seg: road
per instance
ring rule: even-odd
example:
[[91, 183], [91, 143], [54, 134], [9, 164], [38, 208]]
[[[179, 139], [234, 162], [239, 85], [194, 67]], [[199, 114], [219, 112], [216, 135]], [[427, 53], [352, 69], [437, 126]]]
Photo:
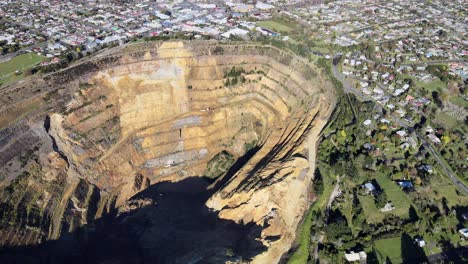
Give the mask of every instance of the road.
[[[431, 143], [426, 140], [424, 136], [416, 132], [417, 138], [422, 142], [423, 146], [427, 148], [435, 158], [436, 160], [444, 170], [449, 177], [452, 182], [461, 190], [466, 194], [468, 194], [468, 187], [464, 183], [460, 181], [457, 175], [453, 173], [451, 168], [449, 168], [444, 160], [440, 156]], [[380, 102], [376, 100], [371, 97], [364, 94], [357, 89], [352, 87], [352, 85], [345, 79], [343, 74], [338, 70], [337, 65], [332, 64], [332, 72], [335, 78], [342, 82], [344, 91], [347, 93], [351, 93], [355, 94], [360, 101], [373, 101], [382, 108], [385, 108]], [[413, 130], [412, 126], [411, 126], [406, 122], [399, 118], [395, 116], [390, 116], [393, 121], [399, 125], [409, 130]]]

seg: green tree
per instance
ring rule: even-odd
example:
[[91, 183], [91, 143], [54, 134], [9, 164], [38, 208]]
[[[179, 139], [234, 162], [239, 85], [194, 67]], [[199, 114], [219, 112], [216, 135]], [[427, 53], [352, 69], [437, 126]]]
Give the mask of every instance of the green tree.
[[413, 206], [412, 204], [409, 209], [408, 215], [409, 213], [409, 219], [411, 222], [415, 222], [419, 220], [419, 217], [414, 207]]
[[370, 264], [379, 264], [379, 263], [378, 259], [377, 254], [374, 247], [373, 247], [371, 251], [367, 254], [367, 263]]
[[319, 169], [320, 168], [316, 168], [314, 175], [314, 191], [316, 195], [321, 195], [323, 192], [324, 188], [323, 177]]
[[377, 208], [383, 208], [388, 201], [387, 195], [386, 194], [384, 190], [383, 190], [377, 194], [374, 200]]
[[342, 214], [340, 210], [336, 209], [336, 210], [330, 212], [330, 213], [329, 217], [330, 221], [325, 229], [328, 237], [332, 239], [333, 240], [340, 240], [344, 242], [348, 241], [352, 239], [352, 232], [347, 223], [346, 217]]

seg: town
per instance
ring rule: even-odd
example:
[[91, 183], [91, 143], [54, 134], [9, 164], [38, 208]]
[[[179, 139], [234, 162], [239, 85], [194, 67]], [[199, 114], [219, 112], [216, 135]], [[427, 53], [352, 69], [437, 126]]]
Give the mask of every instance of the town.
[[46, 74], [65, 68], [71, 63], [106, 49], [136, 42], [166, 39], [236, 41], [256, 41], [286, 48], [320, 65], [343, 92], [331, 124], [324, 129], [319, 151], [314, 186], [318, 200], [313, 204], [298, 236], [298, 248], [292, 254], [288, 263], [307, 263], [307, 259], [319, 259], [324, 263], [340, 263], [345, 259], [350, 262], [391, 263], [443, 262], [450, 260], [461, 263], [467, 260], [468, 240], [468, 37], [467, 8], [466, 1], [366, 0], [321, 1], [277, 0], [212, 1], [198, 0], [116, 1], [0, 0], [0, 89], [36, 74]]

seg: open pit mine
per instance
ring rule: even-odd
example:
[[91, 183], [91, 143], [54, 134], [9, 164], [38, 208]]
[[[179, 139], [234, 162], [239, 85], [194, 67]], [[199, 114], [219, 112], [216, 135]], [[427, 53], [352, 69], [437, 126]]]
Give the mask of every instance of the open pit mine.
[[30, 78], [0, 90], [0, 263], [279, 263], [294, 245], [297, 230], [313, 198], [312, 185], [317, 140], [335, 106], [335, 91], [323, 72], [310, 62], [287, 51], [258, 43], [224, 43], [202, 41], [198, 42], [146, 42], [112, 48], [77, 62], [66, 69], [48, 75]]

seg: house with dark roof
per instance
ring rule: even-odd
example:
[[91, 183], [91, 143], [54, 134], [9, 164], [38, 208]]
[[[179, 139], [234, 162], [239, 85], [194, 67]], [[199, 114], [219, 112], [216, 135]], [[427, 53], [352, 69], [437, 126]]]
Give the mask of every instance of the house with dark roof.
[[406, 181], [398, 181], [399, 186], [400, 186], [404, 189], [410, 189], [414, 188], [414, 186], [412, 182], [408, 180], [404, 180]]

